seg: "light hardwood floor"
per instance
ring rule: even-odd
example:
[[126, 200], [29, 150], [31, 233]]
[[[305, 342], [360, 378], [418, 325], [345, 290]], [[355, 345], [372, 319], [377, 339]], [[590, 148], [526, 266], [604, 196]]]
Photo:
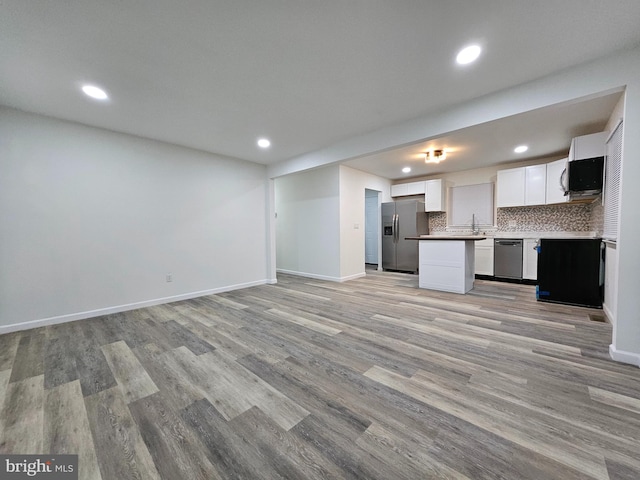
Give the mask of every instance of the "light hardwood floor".
[[81, 479], [388, 479], [640, 479], [640, 369], [610, 361], [611, 326], [588, 318], [601, 311], [535, 302], [534, 287], [476, 280], [476, 288], [467, 296], [417, 290], [417, 276], [368, 271], [368, 277], [340, 284], [280, 274], [279, 283], [86, 320], [0, 336], [0, 453], [79, 453]]

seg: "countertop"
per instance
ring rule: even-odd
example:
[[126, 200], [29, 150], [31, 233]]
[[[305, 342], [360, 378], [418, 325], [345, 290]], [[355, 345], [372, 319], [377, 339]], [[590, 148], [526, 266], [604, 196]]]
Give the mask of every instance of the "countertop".
[[425, 236], [413, 237], [405, 237], [405, 240], [418, 240], [422, 241], [426, 240], [463, 241], [477, 241], [486, 239], [487, 237], [479, 235], [423, 235]]

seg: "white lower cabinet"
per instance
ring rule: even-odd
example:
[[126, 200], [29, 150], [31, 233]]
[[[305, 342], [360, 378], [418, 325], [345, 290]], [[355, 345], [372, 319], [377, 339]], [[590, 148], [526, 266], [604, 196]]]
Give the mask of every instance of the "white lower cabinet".
[[536, 247], [538, 243], [538, 239], [523, 239], [523, 279], [532, 280], [537, 280], [537, 271], [538, 255]]
[[494, 273], [494, 242], [493, 238], [488, 238], [484, 240], [475, 241], [475, 274], [480, 275], [487, 275], [492, 276]]

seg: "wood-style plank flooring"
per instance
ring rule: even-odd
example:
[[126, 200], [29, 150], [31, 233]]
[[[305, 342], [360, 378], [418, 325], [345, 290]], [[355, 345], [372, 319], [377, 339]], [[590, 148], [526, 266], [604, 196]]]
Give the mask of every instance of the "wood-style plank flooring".
[[428, 479], [640, 479], [640, 369], [610, 361], [611, 325], [590, 320], [594, 310], [535, 302], [534, 287], [476, 280], [476, 288], [466, 296], [417, 289], [417, 276], [369, 271], [367, 277], [340, 284], [280, 274], [279, 283], [0, 336], [0, 453], [78, 453], [80, 479]]

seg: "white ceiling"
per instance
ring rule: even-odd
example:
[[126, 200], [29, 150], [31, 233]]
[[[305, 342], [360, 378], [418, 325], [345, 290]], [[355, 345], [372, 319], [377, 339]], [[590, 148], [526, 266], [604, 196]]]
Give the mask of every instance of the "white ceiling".
[[[1, 0], [0, 5], [0, 104], [6, 106], [266, 164], [286, 160], [358, 135], [424, 115], [606, 55], [611, 52], [640, 45], [640, 2], [636, 0], [569, 0], [542, 2], [527, 0], [349, 0], [298, 1], [292, 0], [138, 0], [134, 2], [95, 0]], [[483, 46], [484, 53], [477, 63], [464, 67], [455, 66], [454, 58], [459, 48], [473, 41]], [[100, 104], [83, 96], [78, 89], [84, 81], [105, 87], [111, 100]], [[264, 135], [273, 140], [269, 151], [258, 150], [255, 139]], [[493, 131], [470, 137], [486, 139]]]
[[[485, 167], [498, 164], [556, 156], [567, 155], [572, 137], [598, 132], [603, 130], [622, 94], [618, 92], [582, 101], [540, 109], [467, 128], [436, 138], [347, 161], [343, 164], [377, 175], [395, 180]], [[446, 159], [438, 164], [425, 162], [425, 152], [433, 149], [446, 150]], [[514, 153], [514, 148], [519, 145], [526, 145], [530, 148], [523, 154]], [[411, 167], [410, 173], [402, 173], [402, 167]]]

